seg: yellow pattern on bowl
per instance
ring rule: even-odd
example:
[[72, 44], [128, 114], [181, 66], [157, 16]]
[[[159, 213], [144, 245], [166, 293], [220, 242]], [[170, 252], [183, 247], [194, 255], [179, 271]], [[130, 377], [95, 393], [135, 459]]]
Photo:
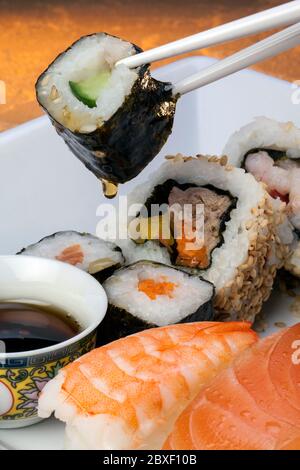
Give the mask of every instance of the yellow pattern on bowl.
[[13, 428], [31, 425], [40, 420], [37, 414], [37, 404], [39, 394], [47, 382], [55, 376], [60, 368], [75, 360], [95, 347], [97, 328], [106, 313], [107, 305], [107, 297], [101, 285], [90, 275], [74, 267], [62, 262], [39, 258], [17, 255], [19, 256], [0, 256], [0, 301], [7, 300], [21, 301], [32, 300], [51, 304], [63, 309], [73, 316], [82, 327], [81, 332], [68, 340], [46, 348], [15, 353], [5, 353], [5, 343], [0, 340], [0, 428]]

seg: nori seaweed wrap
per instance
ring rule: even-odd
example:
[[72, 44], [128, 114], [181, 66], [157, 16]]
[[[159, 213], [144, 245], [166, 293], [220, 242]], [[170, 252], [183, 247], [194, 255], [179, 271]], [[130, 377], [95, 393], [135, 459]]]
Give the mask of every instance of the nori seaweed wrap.
[[61, 231], [45, 237], [39, 241], [21, 250], [16, 254], [41, 257], [57, 260], [68, 263], [77, 267], [92, 275], [101, 283], [105, 281], [117, 269], [123, 265], [124, 259], [121, 250], [118, 246], [111, 242], [103, 240], [88, 233], [81, 233], [74, 231]]
[[138, 175], [143, 169], [158, 153], [171, 133], [177, 98], [172, 95], [172, 84], [158, 81], [151, 77], [148, 64], [134, 69], [129, 69], [123, 64], [115, 66], [117, 61], [127, 56], [141, 52], [140, 47], [105, 33], [98, 33], [81, 38], [54, 60], [38, 79], [36, 85], [37, 100], [49, 116], [58, 133], [65, 141], [71, 150], [97, 178], [116, 184], [126, 182]]
[[213, 313], [212, 302], [214, 294], [214, 288], [212, 284], [198, 276], [189, 274], [170, 266], [149, 261], [140, 261], [131, 265], [118, 270], [104, 282], [103, 286], [107, 294], [109, 303], [108, 312], [98, 328], [97, 343], [100, 345], [137, 332], [145, 329], [177, 323], [182, 323], [204, 321], [209, 321], [213, 319]]

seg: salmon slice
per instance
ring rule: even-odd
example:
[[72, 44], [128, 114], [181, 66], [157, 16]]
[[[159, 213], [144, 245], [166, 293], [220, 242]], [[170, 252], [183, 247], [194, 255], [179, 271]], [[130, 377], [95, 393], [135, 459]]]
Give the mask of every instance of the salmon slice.
[[259, 450], [300, 449], [300, 365], [296, 348], [300, 349], [300, 323], [256, 343], [256, 344], [234, 360], [233, 364], [214, 378], [211, 383], [202, 389], [198, 395], [180, 416], [177, 421], [172, 432], [163, 446], [164, 449], [183, 450]]
[[257, 336], [250, 328], [250, 323], [235, 322], [227, 323], [201, 322], [200, 323], [180, 324], [147, 330], [111, 343], [88, 353], [60, 371], [57, 377], [48, 383], [41, 394], [39, 402], [39, 415], [46, 418], [54, 411], [57, 418], [67, 423], [66, 427], [67, 447], [75, 449], [160, 449], [179, 415], [206, 383], [231, 362], [234, 357], [256, 342]]
[[84, 258], [84, 254], [80, 245], [81, 244], [75, 244], [66, 248], [58, 255], [55, 258], [60, 261], [68, 263], [75, 266], [75, 265], [80, 264], [82, 263]]

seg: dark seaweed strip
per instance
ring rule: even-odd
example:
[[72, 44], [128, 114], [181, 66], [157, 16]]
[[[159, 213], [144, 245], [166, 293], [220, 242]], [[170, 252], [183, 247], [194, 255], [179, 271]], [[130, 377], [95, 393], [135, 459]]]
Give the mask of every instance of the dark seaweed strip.
[[[134, 334], [147, 329], [158, 327], [159, 326], [153, 323], [148, 323], [135, 316], [123, 309], [121, 309], [112, 305], [109, 305], [106, 315], [97, 329], [97, 338], [96, 345], [101, 346], [108, 343], [129, 335]], [[195, 312], [182, 319], [179, 323], [190, 323], [202, 321], [212, 321], [214, 316], [212, 302], [209, 301], [204, 304]]]
[[121, 267], [121, 265], [120, 263], [116, 263], [116, 264], [109, 267], [103, 269], [95, 273], [91, 274], [97, 281], [101, 284], [107, 279], [113, 275], [115, 271]]
[[285, 294], [291, 294], [294, 296], [298, 295], [297, 294], [297, 290], [299, 289], [300, 285], [300, 279], [292, 274], [292, 273], [288, 271], [283, 268], [281, 268], [277, 273], [275, 280], [275, 283], [273, 287], [274, 290], [279, 290], [279, 291], [284, 293]]
[[299, 241], [300, 237], [300, 230], [295, 227], [294, 228], [293, 230]]
[[100, 324], [97, 329], [97, 335], [96, 346], [101, 346], [103, 345], [121, 338], [147, 329], [156, 327], [157, 325], [148, 323], [134, 316], [125, 310], [119, 308], [109, 304], [107, 312], [104, 318]]

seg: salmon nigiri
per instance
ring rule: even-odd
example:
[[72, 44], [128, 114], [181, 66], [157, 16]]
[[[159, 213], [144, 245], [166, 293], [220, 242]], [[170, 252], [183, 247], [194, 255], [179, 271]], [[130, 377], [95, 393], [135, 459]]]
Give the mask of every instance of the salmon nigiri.
[[77, 449], [161, 449], [178, 416], [196, 395], [200, 389], [235, 357], [257, 340], [257, 336], [250, 328], [250, 324], [239, 322], [224, 323], [200, 322], [201, 323], [180, 324], [147, 330], [119, 340], [97, 349], [85, 355], [61, 370], [57, 376], [46, 385], [39, 399], [39, 416], [48, 417], [54, 410], [56, 417], [66, 422], [66, 444], [68, 448]]
[[246, 351], [241, 356], [234, 360], [233, 364], [213, 379], [211, 383], [202, 389], [198, 395], [181, 415], [178, 419], [172, 432], [165, 444], [163, 449], [208, 450], [276, 450], [300, 449], [300, 324], [298, 324], [262, 340]]

